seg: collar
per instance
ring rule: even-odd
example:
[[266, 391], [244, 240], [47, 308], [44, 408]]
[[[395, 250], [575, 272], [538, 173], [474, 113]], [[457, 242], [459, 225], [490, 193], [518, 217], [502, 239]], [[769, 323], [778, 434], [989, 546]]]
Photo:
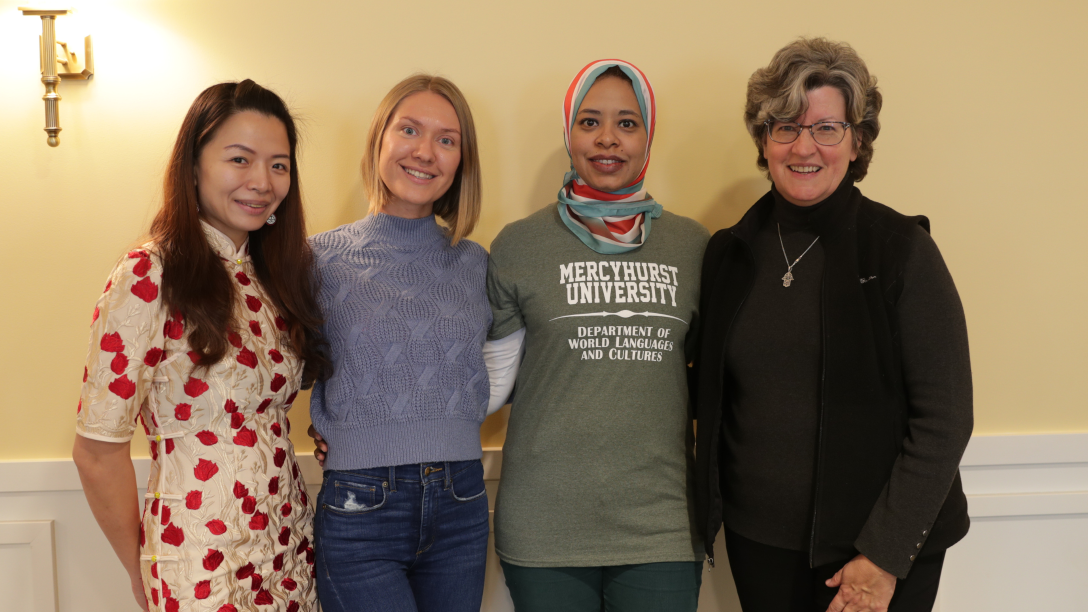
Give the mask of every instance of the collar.
[[448, 240], [445, 230], [437, 224], [435, 214], [416, 219], [411, 219], [390, 215], [380, 212], [376, 212], [359, 221], [359, 228], [368, 234], [381, 237], [390, 240], [393, 244], [406, 246], [428, 244], [437, 240]]
[[750, 244], [758, 230], [772, 219], [791, 229], [804, 228], [828, 239], [848, 227], [856, 216], [857, 207], [861, 194], [848, 174], [834, 192], [824, 200], [808, 207], [797, 206], [785, 200], [773, 184], [770, 191], [758, 200], [734, 227], [732, 233], [741, 240]]
[[249, 248], [249, 238], [239, 248], [235, 248], [233, 241], [225, 234], [202, 219], [200, 220], [201, 225], [209, 245], [220, 258], [238, 264], [242, 264], [250, 261]]

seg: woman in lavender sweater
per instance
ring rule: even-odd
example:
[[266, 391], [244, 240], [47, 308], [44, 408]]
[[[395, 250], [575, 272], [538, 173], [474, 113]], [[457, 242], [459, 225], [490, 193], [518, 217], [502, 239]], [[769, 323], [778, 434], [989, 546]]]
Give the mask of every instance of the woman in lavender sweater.
[[[321, 283], [319, 298], [326, 320], [323, 329], [336, 370], [330, 379], [316, 385], [310, 403], [315, 436], [328, 442], [323, 485], [317, 503], [314, 532], [318, 594], [324, 611], [478, 611], [481, 603], [489, 524], [479, 434], [489, 401], [489, 381], [482, 350], [492, 318], [485, 291], [487, 252], [466, 238], [477, 222], [480, 208], [480, 176], [476, 137], [471, 112], [459, 89], [446, 79], [417, 74], [396, 85], [381, 102], [370, 127], [362, 170], [371, 210], [367, 218], [312, 237]], [[449, 227], [436, 224], [436, 215]]]

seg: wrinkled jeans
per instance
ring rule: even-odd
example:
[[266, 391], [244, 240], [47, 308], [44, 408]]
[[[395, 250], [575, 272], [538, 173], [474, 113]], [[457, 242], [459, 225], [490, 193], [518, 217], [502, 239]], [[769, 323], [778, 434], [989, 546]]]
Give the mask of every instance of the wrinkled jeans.
[[326, 471], [318, 499], [314, 524], [315, 568], [318, 593], [323, 612], [478, 612], [481, 606], [489, 529], [488, 506], [480, 460], [453, 462], [441, 462], [345, 471]]

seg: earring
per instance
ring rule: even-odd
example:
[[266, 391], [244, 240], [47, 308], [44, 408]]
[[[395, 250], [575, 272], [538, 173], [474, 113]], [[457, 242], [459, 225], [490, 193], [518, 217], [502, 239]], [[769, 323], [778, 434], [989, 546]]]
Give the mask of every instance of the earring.
[[276, 221], [276, 217], [275, 214], [272, 214], [267, 218], [266, 223], [268, 225], [274, 225]]

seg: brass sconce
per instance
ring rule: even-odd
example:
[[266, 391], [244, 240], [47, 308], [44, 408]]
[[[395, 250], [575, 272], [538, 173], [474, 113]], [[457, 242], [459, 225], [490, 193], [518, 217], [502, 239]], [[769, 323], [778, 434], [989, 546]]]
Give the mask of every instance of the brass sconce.
[[45, 103], [47, 142], [51, 147], [59, 146], [59, 102], [61, 98], [57, 92], [57, 87], [61, 80], [85, 80], [92, 76], [94, 71], [92, 42], [90, 36], [85, 37], [83, 62], [81, 63], [76, 53], [70, 51], [67, 43], [56, 41], [55, 30], [55, 20], [57, 16], [70, 14], [70, 9], [49, 10], [19, 7], [24, 16], [41, 16], [43, 32], [39, 40], [42, 81], [46, 89], [43, 99]]

